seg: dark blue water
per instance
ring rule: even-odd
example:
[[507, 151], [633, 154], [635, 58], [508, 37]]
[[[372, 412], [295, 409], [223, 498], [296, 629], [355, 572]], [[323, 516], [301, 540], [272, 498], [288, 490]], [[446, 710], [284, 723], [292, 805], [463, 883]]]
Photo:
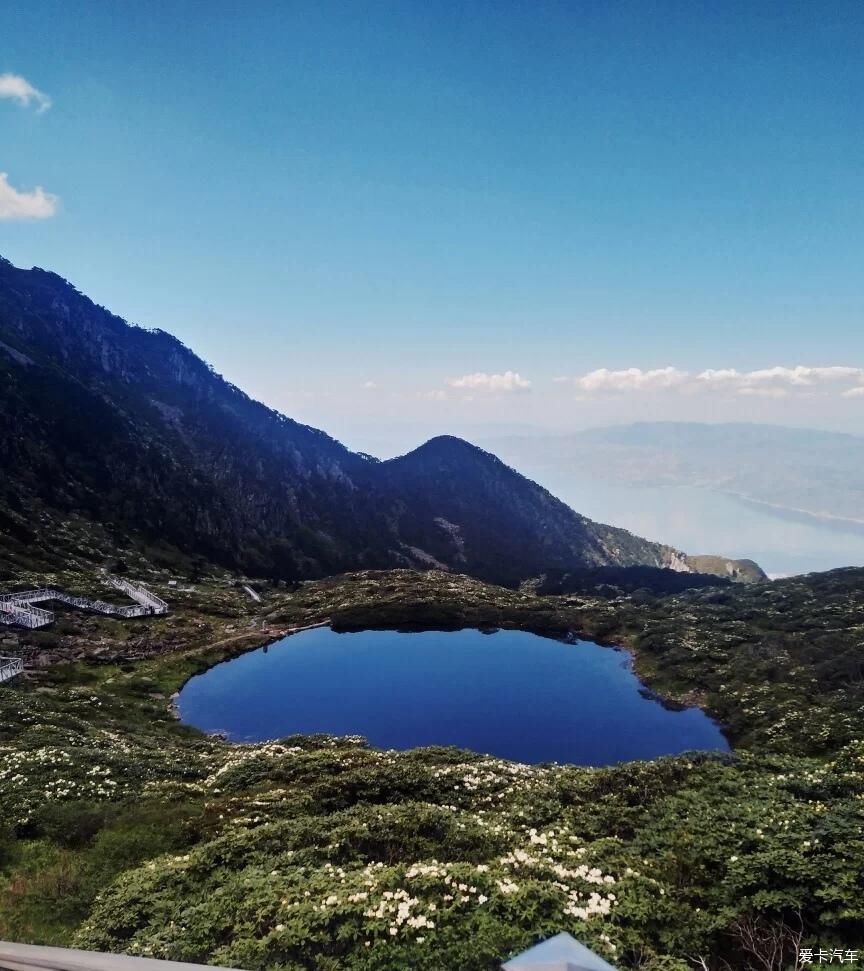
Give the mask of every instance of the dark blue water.
[[322, 627], [286, 637], [282, 641], [215, 666], [187, 682], [177, 701], [182, 720], [206, 731], [223, 731], [234, 741], [257, 741], [297, 733], [359, 734], [377, 747], [402, 749], [431, 744], [453, 745], [524, 762], [556, 761], [596, 766], [698, 749], [729, 749], [718, 727], [698, 708], [673, 711], [640, 694], [641, 683], [629, 669], [627, 654], [584, 641], [565, 643], [521, 631], [499, 631], [489, 635], [476, 630], [417, 632], [375, 631], [341, 634]]

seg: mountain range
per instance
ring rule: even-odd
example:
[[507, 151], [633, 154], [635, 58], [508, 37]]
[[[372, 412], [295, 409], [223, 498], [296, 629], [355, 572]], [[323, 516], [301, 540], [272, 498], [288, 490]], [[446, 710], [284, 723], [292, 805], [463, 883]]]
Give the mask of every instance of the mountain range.
[[[678, 550], [587, 519], [487, 452], [455, 437], [441, 436], [400, 457], [383, 462], [348, 449], [323, 432], [296, 422], [248, 397], [167, 332], [133, 326], [90, 300], [57, 274], [36, 268], [25, 270], [0, 259], [0, 554], [11, 567], [39, 556], [56, 557], [68, 541], [70, 523], [97, 525], [119, 549], [136, 544], [271, 578], [306, 579], [361, 568], [444, 568], [511, 585], [547, 570], [600, 566], [693, 568]], [[720, 572], [736, 575], [737, 568], [722, 560]]]

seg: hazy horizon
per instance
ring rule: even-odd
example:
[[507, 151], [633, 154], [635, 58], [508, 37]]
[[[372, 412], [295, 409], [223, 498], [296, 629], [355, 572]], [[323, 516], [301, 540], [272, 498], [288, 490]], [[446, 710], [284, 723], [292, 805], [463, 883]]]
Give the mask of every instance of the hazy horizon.
[[[403, 455], [433, 438], [443, 435], [458, 437], [484, 448], [493, 440], [515, 437], [532, 437], [550, 439], [566, 438], [587, 432], [643, 425], [671, 425], [759, 427], [846, 436], [864, 440], [864, 432], [826, 427], [820, 425], [792, 424], [759, 420], [747, 421], [664, 419], [656, 421], [642, 420], [637, 417], [593, 424], [548, 425], [508, 422], [473, 423], [469, 421], [445, 423], [405, 421], [358, 423], [350, 419], [336, 420], [329, 426], [311, 421], [302, 422], [327, 433], [354, 451], [362, 452], [383, 460]], [[286, 416], [300, 421], [297, 415]]]

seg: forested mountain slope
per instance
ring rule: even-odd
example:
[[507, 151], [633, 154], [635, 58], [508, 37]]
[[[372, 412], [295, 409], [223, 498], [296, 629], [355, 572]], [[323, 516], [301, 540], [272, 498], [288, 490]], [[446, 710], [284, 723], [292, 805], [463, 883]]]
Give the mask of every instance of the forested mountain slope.
[[14, 559], [26, 549], [57, 547], [59, 525], [66, 521], [97, 524], [120, 545], [144, 542], [257, 575], [296, 578], [320, 576], [360, 568], [444, 566], [500, 582], [515, 582], [549, 568], [607, 565], [688, 566], [674, 549], [586, 519], [491, 455], [458, 439], [439, 437], [403, 457], [382, 463], [350, 451], [326, 434], [285, 417], [242, 393], [170, 334], [134, 327], [97, 305], [56, 274], [39, 269], [22, 270], [0, 260], [0, 526], [6, 554]]

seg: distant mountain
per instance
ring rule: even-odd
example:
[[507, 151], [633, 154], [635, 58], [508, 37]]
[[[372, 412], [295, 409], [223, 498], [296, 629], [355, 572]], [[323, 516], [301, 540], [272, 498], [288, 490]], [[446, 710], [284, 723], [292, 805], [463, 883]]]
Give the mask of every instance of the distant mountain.
[[552, 568], [644, 565], [688, 569], [677, 550], [586, 519], [488, 453], [456, 438], [436, 438], [407, 455], [385, 462], [352, 452], [321, 431], [297, 423], [255, 401], [224, 380], [173, 336], [132, 326], [98, 306], [53, 272], [20, 269], [0, 260], [0, 552], [9, 568], [37, 555], [95, 555], [70, 524], [95, 524], [119, 546], [139, 545], [168, 557], [172, 551], [261, 576], [308, 578], [362, 568], [442, 566], [498, 582], [514, 583]]
[[668, 546], [651, 543], [621, 529], [595, 523], [578, 514], [541, 487], [513, 471], [493, 455], [459, 439], [445, 436], [434, 439], [407, 455], [383, 463], [375, 469], [375, 485], [386, 494], [397, 498], [397, 526], [401, 539], [414, 550], [421, 550], [451, 567], [480, 577], [503, 576], [512, 583], [557, 564], [674, 566], [686, 570], [684, 556]]
[[778, 516], [831, 523], [850, 529], [864, 529], [864, 437], [816, 430], [743, 423], [712, 424], [679, 422], [653, 422], [598, 428], [562, 435], [509, 436], [489, 439], [489, 443], [509, 460], [523, 463], [528, 469], [548, 468], [556, 482], [567, 469], [619, 483], [646, 485], [690, 485], [728, 494]]

